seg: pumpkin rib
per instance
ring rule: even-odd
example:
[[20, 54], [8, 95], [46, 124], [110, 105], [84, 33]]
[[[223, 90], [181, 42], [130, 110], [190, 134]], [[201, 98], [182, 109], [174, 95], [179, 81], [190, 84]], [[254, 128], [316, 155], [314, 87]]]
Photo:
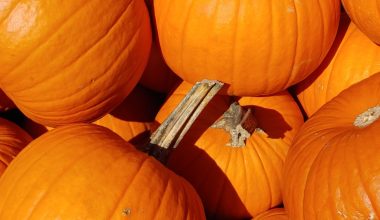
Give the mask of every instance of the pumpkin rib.
[[[295, 26], [294, 31], [295, 29], [294, 39], [295, 37], [294, 41], [295, 43], [293, 49], [294, 47], [293, 54], [291, 64], [291, 66], [295, 66], [297, 56], [295, 55], [299, 54], [298, 50], [299, 46], [299, 17], [297, 11], [297, 3], [296, 5], [295, 1], [291, 1], [293, 4], [295, 20]], [[294, 78], [293, 69], [295, 68], [289, 68], [289, 71], [286, 82], [286, 85], [289, 85], [290, 83]]]
[[[243, 170], [244, 168], [244, 185], [248, 186], [249, 184], [247, 176], [249, 172], [248, 173], [247, 168], [248, 166], [246, 161], [247, 159], [245, 155], [245, 152], [241, 151], [240, 150], [240, 155], [241, 155], [243, 159], [242, 160], [244, 163]], [[248, 199], [248, 191], [247, 189], [244, 193], [244, 196], [243, 194], [241, 198], [244, 202], [245, 201]]]
[[[80, 61], [80, 59], [84, 57], [87, 54], [101, 42], [110, 34], [112, 30], [118, 23], [125, 14], [126, 14], [127, 10], [132, 3], [130, 2], [126, 8], [126, 9], [122, 11], [120, 16], [119, 16], [114, 20], [116, 20], [105, 34], [100, 36], [99, 38], [95, 40], [93, 44], [92, 44], [71, 61], [60, 69], [59, 71], [55, 72], [55, 74], [52, 74], [48, 77], [43, 79], [39, 82], [37, 82], [28, 87], [25, 87], [20, 90], [25, 91], [26, 91], [36, 87], [40, 85], [40, 84], [47, 83], [53, 79], [57, 78], [63, 74], [64, 74], [66, 69], [72, 65]], [[78, 94], [77, 90], [73, 93]], [[13, 92], [20, 92], [16, 90], [17, 91], [10, 91]], [[106, 71], [104, 75], [108, 74], [107, 73]], [[117, 61], [118, 57], [116, 57]], [[40, 101], [38, 102], [43, 102], [41, 101]], [[136, 31], [135, 34], [137, 33]]]
[[[106, 219], [112, 219], [113, 216], [116, 215], [117, 209], [119, 205], [120, 201], [122, 201], [122, 200], [124, 196], [128, 191], [133, 182], [137, 177], [137, 175], [142, 169], [142, 168], [149, 157], [147, 157], [143, 159], [139, 165], [138, 168], [133, 176], [133, 177], [130, 181], [125, 183], [126, 184], [123, 191], [118, 198], [117, 202], [116, 202], [114, 207], [110, 213], [110, 217]], [[125, 155], [124, 153], [123, 157]]]
[[[41, 39], [41, 42], [34, 47], [30, 49], [30, 53], [19, 62], [15, 64], [15, 66], [8, 71], [6, 76], [11, 77], [12, 77], [12, 73], [13, 73], [19, 68], [34, 54], [47, 43], [50, 39], [56, 35], [61, 28], [66, 24], [82, 10], [88, 5], [87, 3], [92, 1], [85, 1], [87, 2], [83, 4], [72, 13], [67, 16], [68, 17], [63, 18], [61, 22], [59, 23], [57, 27], [50, 32], [46, 33], [46, 36]], [[3, 77], [4, 80], [7, 77]]]
[[[43, 194], [42, 192], [39, 199], [35, 201], [37, 205], [34, 206], [32, 211], [30, 214], [26, 219], [31, 218], [33, 218], [33, 216], [35, 212], [41, 204], [41, 200], [42, 202], [50, 192], [51, 193], [53, 189], [56, 185], [57, 181], [55, 181], [64, 175], [64, 174], [68, 172], [68, 168], [70, 168], [74, 166], [83, 158], [90, 156], [97, 151], [102, 149], [104, 147], [102, 146], [97, 147], [99, 148], [93, 149], [88, 149], [88, 151], [84, 152], [71, 161], [63, 170], [58, 174], [56, 174], [55, 178], [51, 180], [53, 182], [46, 188], [45, 188]], [[21, 200], [19, 205], [22, 205], [24, 201], [29, 197], [25, 195], [24, 200]], [[42, 175], [45, 172], [41, 172]], [[16, 212], [18, 211], [16, 210], [15, 210]], [[13, 215], [17, 213], [12, 214]]]
[[239, 21], [239, 16], [240, 12], [241, 4], [240, 5], [241, 0], [237, 0], [237, 6], [235, 10], [236, 19], [235, 20], [233, 35], [233, 42], [231, 52], [231, 58], [233, 62], [231, 62], [231, 75], [232, 77], [231, 82], [233, 82], [235, 81], [234, 77], [236, 70], [235, 71], [236, 67], [235, 63], [236, 57], [237, 43], [239, 27], [240, 22]]
[[[163, 192], [163, 194], [161, 198], [161, 201], [166, 201], [163, 199], [167, 198], [165, 197], [168, 193], [167, 192], [167, 190], [170, 184], [170, 179], [167, 179], [165, 185]], [[162, 206], [163, 202], [161, 202], [158, 207], [157, 209], [157, 213], [159, 213], [161, 208], [162, 208]]]
[[379, 207], [373, 204], [376, 204], [376, 199], [373, 198], [369, 188], [367, 184], [363, 181], [363, 177], [362, 173], [363, 170], [361, 166], [359, 161], [361, 161], [356, 157], [361, 154], [359, 153], [361, 152], [357, 152], [358, 148], [353, 147], [353, 151], [356, 151], [357, 153], [358, 154], [354, 154], [354, 162], [355, 162], [357, 167], [359, 171], [358, 173], [360, 182], [361, 182], [363, 188], [371, 205], [372, 209], [372, 212], [373, 210], [378, 217], [380, 213], [380, 212], [379, 208], [376, 207]]
[[[100, 76], [93, 81], [93, 83], [96, 83], [100, 79], [105, 77], [109, 73], [112, 68], [117, 62], [126, 50], [128, 53], [128, 46], [131, 44], [127, 44], [126, 49], [123, 49], [116, 59], [106, 70], [103, 75]], [[51, 103], [58, 102], [62, 102], [62, 100], [68, 99], [79, 94], [87, 91], [83, 89], [78, 92], [68, 95], [63, 98], [54, 100], [49, 100], [39, 101], [39, 103], [45, 103], [49, 102]], [[75, 112], [80, 113], [90, 111], [93, 109], [89, 107]], [[108, 101], [107, 99], [106, 99], [101, 102], [99, 102], [96, 104], [91, 107], [96, 107], [100, 106]], [[46, 115], [43, 117], [47, 119], [56, 117], [57, 116], [53, 115], [50, 117], [49, 117]], [[139, 36], [136, 34], [140, 32], [135, 32], [133, 36], [134, 37]], [[130, 79], [135, 76], [132, 74], [128, 76], [129, 78]], [[28, 101], [22, 100], [22, 102], [35, 102], [35, 100], [31, 101]], [[21, 109], [21, 107], [20, 103], [17, 102]], [[29, 113], [33, 113], [30, 109], [29, 112]], [[100, 93], [98, 93], [94, 95], [100, 95]], [[96, 96], [92, 98], [96, 98]], [[75, 107], [72, 108], [75, 109]], [[35, 115], [36, 116], [39, 114]]]
[[184, 68], [184, 50], [184, 46], [186, 38], [185, 38], [188, 24], [190, 16], [190, 13], [195, 3], [193, 3], [197, 0], [191, 0], [190, 6], [187, 8], [186, 12], [187, 12], [185, 16], [185, 22], [182, 28], [181, 38], [182, 40], [181, 44], [181, 48], [180, 59], [181, 63], [180, 65], [182, 72]]

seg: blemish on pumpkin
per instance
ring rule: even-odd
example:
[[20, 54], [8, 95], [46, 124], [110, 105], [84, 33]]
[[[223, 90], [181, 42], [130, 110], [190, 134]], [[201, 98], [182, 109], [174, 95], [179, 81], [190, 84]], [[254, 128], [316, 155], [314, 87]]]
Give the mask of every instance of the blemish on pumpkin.
[[361, 128], [367, 127], [378, 119], [380, 118], [380, 105], [377, 105], [377, 106], [367, 109], [366, 111], [358, 115], [355, 120], [353, 124], [355, 126]]
[[131, 215], [131, 208], [126, 208], [122, 210], [122, 214], [125, 216], [127, 216]]

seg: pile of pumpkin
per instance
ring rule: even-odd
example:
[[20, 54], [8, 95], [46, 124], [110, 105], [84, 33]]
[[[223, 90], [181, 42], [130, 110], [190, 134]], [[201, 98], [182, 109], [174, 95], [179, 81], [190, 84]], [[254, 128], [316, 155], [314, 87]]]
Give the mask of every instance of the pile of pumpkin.
[[[292, 219], [380, 219], [380, 83], [380, 69], [380, 0], [257, 1], [167, 0], [89, 0], [31, 0], [19, 1], [0, 1], [0, 186], [0, 220], [33, 219], [221, 219]], [[217, 94], [209, 98], [199, 115], [194, 116], [194, 124], [180, 125], [171, 119], [180, 113], [175, 109], [181, 102], [206, 98], [187, 96], [202, 79], [217, 80], [224, 84]], [[175, 133], [165, 137], [176, 143], [161, 162], [144, 148], [152, 146], [152, 136], [163, 126], [186, 128], [183, 134]], [[189, 110], [186, 114], [193, 115], [198, 110]]]

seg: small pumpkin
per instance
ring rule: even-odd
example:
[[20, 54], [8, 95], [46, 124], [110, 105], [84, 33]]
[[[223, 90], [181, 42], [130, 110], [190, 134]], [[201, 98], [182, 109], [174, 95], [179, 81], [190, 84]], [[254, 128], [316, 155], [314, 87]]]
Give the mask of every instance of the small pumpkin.
[[379, 71], [380, 71], [380, 47], [367, 38], [356, 26], [355, 24], [351, 22], [347, 16], [342, 16], [340, 29], [332, 50], [319, 68], [310, 76], [307, 79], [296, 85], [296, 89], [297, 97], [309, 117], [314, 113], [324, 104], [340, 93], [343, 90], [347, 88], [351, 85]]
[[[230, 142], [231, 146], [227, 146], [230, 140], [230, 134], [223, 129], [217, 128], [216, 124], [230, 123], [223, 120], [228, 120], [230, 115], [233, 122], [237, 113], [226, 111], [230, 106], [232, 100], [229, 96], [216, 95], [205, 108], [185, 135], [175, 150], [171, 154], [166, 165], [178, 174], [186, 178], [195, 188], [202, 199], [207, 215], [211, 219], [236, 219], [249, 218], [278, 205], [282, 202], [281, 192], [282, 178], [282, 166], [289, 146], [298, 129], [304, 121], [296, 103], [286, 91], [276, 95], [268, 97], [243, 97], [238, 100], [241, 106], [252, 109], [253, 115], [259, 124], [256, 130], [240, 147]], [[156, 118], [158, 123], [162, 123], [183, 98], [193, 85], [183, 82], [172, 94], [161, 108]]]
[[0, 25], [0, 86], [9, 97], [26, 116], [41, 124], [54, 127], [59, 125], [96, 120], [117, 106], [129, 94], [140, 78], [147, 62], [151, 43], [151, 31], [148, 14], [144, 1], [134, 0], [100, 1], [72, 0], [62, 2], [57, 0], [31, 0], [21, 1], [12, 0], [1, 3], [0, 17], [2, 21]]
[[380, 216], [378, 212], [380, 208], [379, 197], [380, 173], [380, 138], [379, 134], [380, 128], [380, 73], [376, 73], [344, 90], [318, 110], [315, 114], [311, 116], [301, 128], [288, 152], [284, 167], [284, 188], [283, 192], [284, 204], [290, 219], [378, 219]]
[[0, 118], [0, 177], [6, 169], [10, 163], [17, 155], [32, 139], [25, 131], [12, 122], [8, 120]]
[[18, 219], [22, 220], [41, 219], [181, 219], [201, 220], [205, 219], [202, 205], [198, 196], [193, 188], [189, 183], [166, 168], [153, 158], [135, 150], [130, 144], [108, 129], [97, 125], [89, 124], [76, 124], [56, 128], [44, 134], [30, 143], [17, 157], [0, 180], [0, 219]]
[[203, 79], [212, 79], [221, 81], [229, 85], [227, 92], [231, 95], [244, 96], [251, 96], [277, 93], [304, 79], [314, 71], [322, 61], [332, 44], [338, 28], [340, 9], [340, 0], [296, 1], [270, 1], [266, 0], [246, 1], [232, 1], [192, 0], [184, 1], [154, 0], [154, 7], [159, 39], [164, 58], [170, 68], [184, 80], [194, 83]]
[[289, 220], [288, 216], [285, 209], [283, 208], [273, 208], [275, 209], [271, 209], [262, 213], [253, 219], [256, 220]]
[[346, 12], [348, 13], [353, 22], [357, 25], [360, 30], [364, 33], [373, 41], [378, 44], [380, 44], [380, 0], [374, 0], [370, 1], [364, 0], [342, 0], [342, 3]]

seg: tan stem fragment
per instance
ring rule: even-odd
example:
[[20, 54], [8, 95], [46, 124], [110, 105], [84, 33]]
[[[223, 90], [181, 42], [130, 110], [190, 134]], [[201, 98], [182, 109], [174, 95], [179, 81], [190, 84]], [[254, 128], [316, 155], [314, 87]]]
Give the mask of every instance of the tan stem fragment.
[[214, 123], [211, 127], [214, 128], [221, 128], [230, 133], [231, 138], [229, 143], [227, 143], [228, 146], [237, 147], [241, 147], [245, 146], [245, 142], [251, 135], [254, 132], [258, 125], [257, 121], [253, 114], [251, 109], [245, 109], [235, 102], [230, 105], [229, 109], [225, 112], [221, 118]]

